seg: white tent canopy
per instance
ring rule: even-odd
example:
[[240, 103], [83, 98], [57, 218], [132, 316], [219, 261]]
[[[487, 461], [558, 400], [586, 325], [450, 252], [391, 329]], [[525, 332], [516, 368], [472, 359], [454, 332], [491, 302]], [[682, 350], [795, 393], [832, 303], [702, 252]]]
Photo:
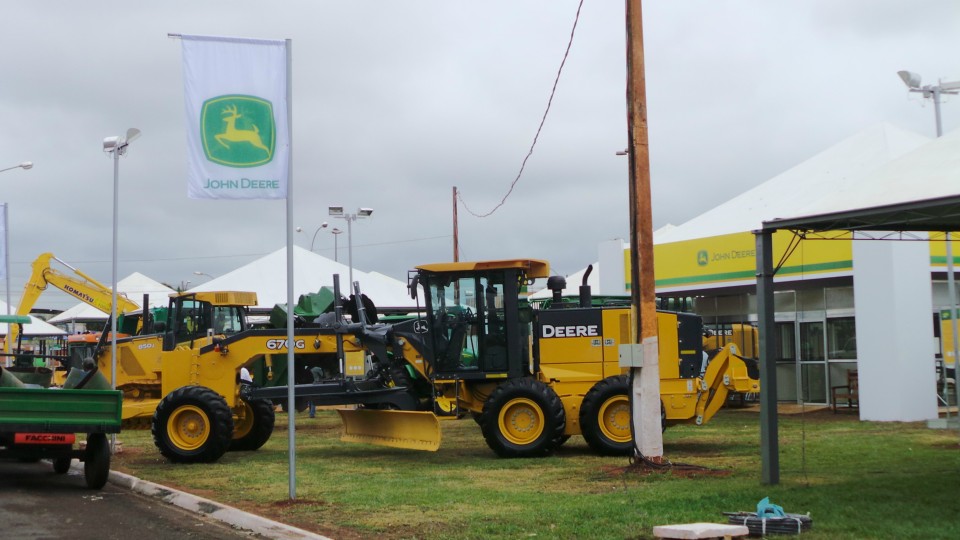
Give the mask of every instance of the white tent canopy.
[[[883, 172], [891, 162], [921, 147], [929, 146], [930, 138], [882, 122], [848, 138], [769, 180], [682, 224], [655, 236], [655, 244], [668, 243], [757, 230], [761, 228], [764, 221], [777, 217], [798, 215], [798, 210], [807, 209], [803, 214], [818, 213], [831, 205], [842, 204], [852, 207], [870, 206], [860, 199], [865, 193], [875, 191], [867, 187], [889, 176]], [[902, 197], [914, 186], [905, 186], [901, 183], [892, 187]]]
[[[150, 278], [140, 273], [136, 272], [117, 282], [117, 292], [136, 304], [142, 304], [143, 294], [149, 295], [150, 307], [166, 307], [169, 295], [175, 291], [169, 287]], [[49, 319], [49, 323], [63, 323], [71, 321], [105, 320], [110, 315], [86, 303], [80, 303]]]
[[[766, 217], [765, 221], [776, 219], [793, 220], [811, 216], [856, 211], [863, 212], [867, 209], [900, 205], [908, 205], [913, 202], [955, 197], [960, 193], [960, 130], [955, 130], [891, 161], [873, 174], [860, 177], [841, 185], [837, 185], [831, 193], [805, 206], [795, 206], [788, 211]], [[944, 213], [941, 208], [930, 224], [919, 227], [910, 225], [911, 230], [921, 229], [938, 230], [935, 224]], [[905, 223], [885, 224], [896, 231], [904, 227]]]
[[[34, 316], [29, 316], [31, 322], [22, 326], [22, 333], [24, 337], [47, 336], [54, 336], [67, 334], [66, 332]], [[8, 333], [8, 324], [4, 323], [0, 323], [0, 333], [5, 337]], [[8, 308], [6, 302], [0, 301], [0, 313], [6, 314]]]
[[[251, 291], [257, 294], [258, 308], [270, 309], [279, 304], [287, 304], [287, 270], [286, 247], [276, 251], [235, 270], [190, 289], [190, 292], [213, 291]], [[349, 296], [349, 267], [300, 247], [293, 246], [293, 280], [294, 302], [303, 294], [315, 293], [325, 286], [332, 287], [334, 274], [339, 274], [341, 294]], [[407, 293], [406, 283], [378, 273], [365, 273], [354, 268], [353, 277], [359, 284], [361, 292], [369, 297], [377, 307], [412, 308], [416, 305]]]

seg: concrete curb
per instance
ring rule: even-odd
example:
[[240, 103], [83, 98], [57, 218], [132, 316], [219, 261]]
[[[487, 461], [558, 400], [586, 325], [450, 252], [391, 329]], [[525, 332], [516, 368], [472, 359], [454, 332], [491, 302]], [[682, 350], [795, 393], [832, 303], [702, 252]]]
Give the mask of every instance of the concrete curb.
[[217, 502], [147, 481], [120, 472], [110, 471], [108, 481], [113, 484], [147, 496], [153, 497], [187, 510], [201, 514], [217, 520], [237, 529], [248, 530], [272, 539], [281, 540], [332, 540], [327, 537], [246, 512]]

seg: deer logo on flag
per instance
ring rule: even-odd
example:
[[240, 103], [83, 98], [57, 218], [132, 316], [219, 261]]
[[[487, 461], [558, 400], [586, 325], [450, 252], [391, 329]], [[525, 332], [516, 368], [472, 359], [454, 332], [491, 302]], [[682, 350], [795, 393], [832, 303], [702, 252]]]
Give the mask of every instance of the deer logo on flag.
[[254, 96], [234, 95], [226, 95], [212, 98], [204, 102], [201, 113], [201, 130], [204, 152], [208, 160], [225, 166], [241, 168], [259, 166], [271, 161], [274, 155], [275, 139], [275, 123], [272, 104], [268, 101]]

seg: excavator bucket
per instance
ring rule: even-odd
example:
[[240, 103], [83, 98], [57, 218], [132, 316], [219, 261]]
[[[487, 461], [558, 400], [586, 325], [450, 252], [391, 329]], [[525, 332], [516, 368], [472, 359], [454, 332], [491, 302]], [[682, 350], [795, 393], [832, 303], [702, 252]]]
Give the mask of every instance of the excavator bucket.
[[398, 448], [431, 451], [437, 451], [442, 440], [438, 418], [431, 412], [359, 409], [338, 409], [344, 428], [341, 440], [347, 442], [358, 442]]

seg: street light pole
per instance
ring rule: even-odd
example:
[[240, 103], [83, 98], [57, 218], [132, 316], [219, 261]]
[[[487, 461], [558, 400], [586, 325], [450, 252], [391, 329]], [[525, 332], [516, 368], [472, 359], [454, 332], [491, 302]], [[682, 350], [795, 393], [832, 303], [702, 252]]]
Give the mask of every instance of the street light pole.
[[[10, 316], [10, 304], [11, 300], [10, 289], [9, 248], [9, 227], [8, 212], [9, 208], [6, 202], [3, 205], [3, 219], [4, 237], [3, 241], [4, 255], [4, 272], [6, 287], [6, 314]], [[20, 168], [26, 170], [33, 168], [33, 163], [29, 161], [25, 161], [15, 166], [5, 168], [0, 170], [2, 172]], [[9, 342], [9, 325], [14, 323], [8, 323], [7, 339], [4, 340], [4, 352], [11, 352], [11, 346]], [[6, 365], [10, 366], [10, 357], [6, 357]]]
[[338, 262], [338, 236], [344, 232], [337, 228], [333, 228], [330, 232], [334, 235], [335, 245], [335, 249], [334, 256], [335, 262]]
[[898, 74], [908, 88], [910, 92], [921, 93], [924, 98], [933, 98], [935, 112], [936, 134], [938, 138], [942, 135], [942, 125], [940, 109], [940, 97], [942, 94], [953, 95], [960, 94], [960, 81], [950, 82], [945, 83], [941, 81], [936, 85], [925, 85], [921, 87], [921, 76], [915, 73], [908, 71], [899, 71]]
[[0, 172], [8, 171], [14, 169], [21, 168], [25, 170], [31, 169], [33, 167], [33, 163], [29, 161], [26, 161], [11, 167], [0, 169]]
[[373, 208], [358, 208], [357, 213], [345, 213], [342, 206], [329, 206], [329, 215], [344, 219], [347, 223], [348, 245], [348, 262], [350, 286], [351, 293], [353, 293], [353, 282], [352, 247], [352, 223], [359, 218], [367, 218], [373, 213]]
[[112, 259], [112, 289], [111, 312], [111, 387], [116, 390], [116, 382], [117, 352], [116, 345], [117, 323], [117, 294], [118, 240], [118, 199], [119, 177], [119, 157], [125, 154], [129, 144], [140, 135], [140, 130], [133, 128], [129, 128], [124, 136], [115, 136], [103, 138], [103, 151], [113, 156], [113, 234]]
[[310, 251], [313, 252], [314, 246], [315, 241], [318, 233], [323, 229], [328, 227], [328, 223], [327, 222], [323, 222], [320, 227], [318, 227], [314, 233], [312, 238], [310, 247]]
[[[942, 125], [940, 107], [940, 98], [941, 94], [955, 95], [960, 93], [960, 81], [950, 82], [945, 83], [941, 81], [936, 85], [930, 85], [920, 86], [921, 76], [915, 73], [903, 70], [898, 72], [898, 74], [910, 92], [921, 93], [924, 98], [932, 98], [934, 103], [936, 131], [937, 138], [942, 137]], [[945, 245], [946, 253], [948, 284], [948, 293], [950, 297], [951, 317], [951, 330], [953, 346], [953, 359], [955, 374], [960, 374], [960, 344], [958, 344], [958, 327], [957, 316], [959, 308], [957, 303], [952, 242], [952, 231], [946, 231]], [[955, 384], [958, 405], [960, 403], [960, 385]], [[944, 380], [946, 379], [946, 362], [944, 362]], [[944, 381], [944, 389], [946, 389], [946, 385]]]

